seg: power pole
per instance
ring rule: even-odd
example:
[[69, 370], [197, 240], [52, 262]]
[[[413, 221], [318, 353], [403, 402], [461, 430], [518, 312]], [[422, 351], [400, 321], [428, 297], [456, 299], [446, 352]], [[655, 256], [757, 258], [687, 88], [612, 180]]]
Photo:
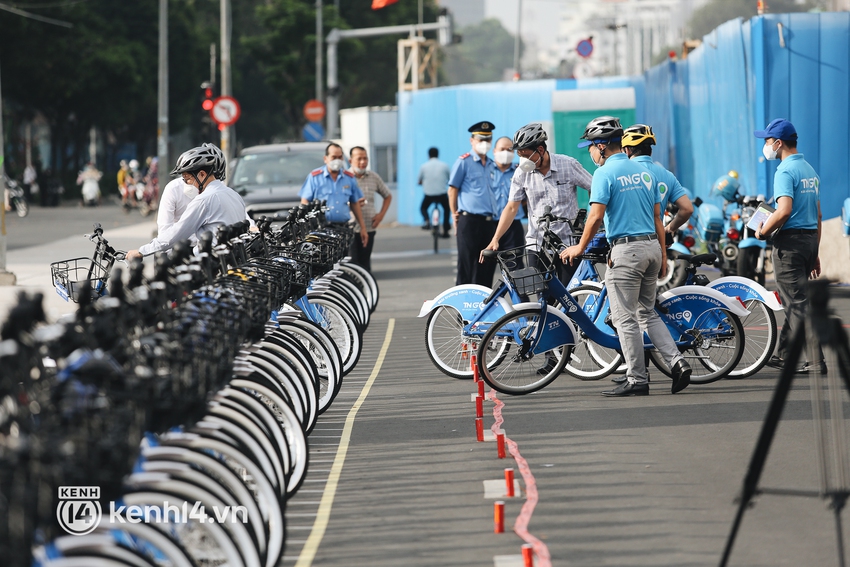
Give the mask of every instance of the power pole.
[[[160, 0], [159, 29], [159, 66], [158, 111], [157, 151], [158, 161], [158, 172], [160, 179], [165, 180], [167, 172], [171, 171], [168, 152], [169, 126], [169, 107], [168, 95], [169, 91], [168, 74], [168, 0]], [[161, 181], [160, 185], [165, 185]]]
[[[230, 51], [231, 29], [231, 17], [230, 0], [221, 0], [221, 83], [220, 96], [231, 96], [231, 68]], [[224, 153], [228, 164], [232, 157], [231, 130], [232, 126], [226, 126], [221, 131], [221, 148]]]
[[514, 46], [514, 81], [518, 81], [521, 77], [520, 60], [521, 27], [522, 15], [522, 0], [517, 0], [517, 27]]
[[323, 101], [324, 94], [323, 91], [323, 81], [322, 77], [323, 71], [323, 30], [322, 7], [322, 0], [316, 0], [316, 49], [315, 64], [316, 68], [315, 83], [316, 100]]

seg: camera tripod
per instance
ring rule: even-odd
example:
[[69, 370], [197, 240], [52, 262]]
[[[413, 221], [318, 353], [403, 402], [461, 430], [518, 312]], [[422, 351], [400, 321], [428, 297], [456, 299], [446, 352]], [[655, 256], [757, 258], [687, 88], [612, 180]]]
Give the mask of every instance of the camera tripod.
[[[720, 563], [720, 567], [727, 565], [743, 515], [755, 495], [763, 494], [790, 496], [818, 497], [829, 501], [829, 507], [833, 510], [837, 539], [838, 565], [845, 567], [845, 561], [841, 514], [850, 494], [847, 456], [841, 392], [837, 373], [850, 394], [850, 348], [841, 320], [828, 311], [829, 281], [825, 279], [810, 281], [808, 286], [809, 308], [805, 326], [795, 329], [789, 353], [777, 384], [744, 480], [739, 499], [739, 506]], [[835, 353], [839, 365], [825, 376], [828, 388], [829, 418], [824, 417], [823, 410], [824, 404], [822, 384], [823, 377], [818, 369], [812, 369], [809, 374], [820, 486], [820, 491], [807, 490], [759, 488], [760, 477], [804, 348], [808, 348], [808, 361], [818, 361], [817, 346], [825, 347]], [[832, 438], [832, 461], [828, 453], [828, 427]], [[830, 466], [834, 472], [834, 482], [830, 482]]]

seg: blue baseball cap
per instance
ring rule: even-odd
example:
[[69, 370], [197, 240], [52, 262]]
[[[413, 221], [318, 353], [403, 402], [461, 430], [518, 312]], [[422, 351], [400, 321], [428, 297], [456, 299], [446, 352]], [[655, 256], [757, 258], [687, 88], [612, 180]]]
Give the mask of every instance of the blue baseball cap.
[[796, 130], [792, 123], [787, 120], [782, 118], [778, 118], [770, 122], [764, 130], [760, 130], [754, 131], [755, 137], [763, 139], [772, 138], [782, 140], [797, 140], [798, 135]]
[[618, 142], [622, 140], [621, 136], [617, 136], [615, 137], [602, 139], [586, 140], [581, 141], [577, 145], [578, 148], [584, 148], [588, 147], [592, 145], [603, 143]]

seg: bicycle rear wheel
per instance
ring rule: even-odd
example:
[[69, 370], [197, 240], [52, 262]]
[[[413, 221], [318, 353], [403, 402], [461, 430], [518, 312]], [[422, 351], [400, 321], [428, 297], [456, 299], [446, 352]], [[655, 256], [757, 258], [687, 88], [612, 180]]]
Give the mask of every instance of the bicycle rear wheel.
[[[684, 332], [691, 337], [691, 344], [682, 349], [682, 354], [692, 369], [690, 382], [696, 384], [707, 384], [724, 378], [734, 369], [740, 360], [744, 349], [744, 331], [740, 319], [734, 314], [724, 309], [712, 309], [703, 312], [694, 318], [690, 329]], [[656, 349], [650, 349], [649, 354], [654, 364], [667, 376], [671, 376], [671, 372]]]
[[[542, 389], [553, 381], [562, 371], [570, 355], [572, 345], [561, 345], [546, 349], [540, 347], [538, 339], [544, 331], [545, 323], [540, 308], [528, 307], [508, 313], [495, 322], [485, 334], [477, 352], [477, 363], [480, 376], [494, 389], [502, 393], [517, 395], [526, 394]], [[504, 353], [486, 348], [490, 342], [504, 340]]]
[[740, 360], [735, 368], [729, 373], [728, 378], [740, 379], [754, 375], [764, 367], [774, 350], [778, 336], [776, 319], [772, 310], [763, 302], [756, 299], [750, 299], [744, 303], [750, 314], [741, 319], [745, 336], [744, 350]]
[[[581, 380], [599, 380], [613, 373], [624, 361], [622, 354], [615, 350], [600, 346], [589, 339], [584, 332], [579, 330], [579, 336], [565, 367], [566, 372], [572, 376]], [[600, 318], [603, 319], [610, 311], [608, 305], [601, 304], [599, 299], [600, 291], [597, 286], [582, 285], [572, 289], [570, 293], [586, 314], [595, 324]]]

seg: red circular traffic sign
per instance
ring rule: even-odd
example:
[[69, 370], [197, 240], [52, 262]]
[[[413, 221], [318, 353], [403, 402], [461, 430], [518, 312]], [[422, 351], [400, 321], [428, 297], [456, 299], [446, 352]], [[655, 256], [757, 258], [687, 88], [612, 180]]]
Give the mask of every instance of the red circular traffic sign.
[[311, 99], [304, 105], [303, 112], [305, 118], [310, 122], [319, 122], [325, 117], [326, 111], [325, 105], [320, 101], [315, 99]]
[[220, 126], [229, 126], [237, 122], [241, 114], [241, 107], [235, 98], [228, 96], [222, 96], [214, 99], [210, 114], [213, 120]]

